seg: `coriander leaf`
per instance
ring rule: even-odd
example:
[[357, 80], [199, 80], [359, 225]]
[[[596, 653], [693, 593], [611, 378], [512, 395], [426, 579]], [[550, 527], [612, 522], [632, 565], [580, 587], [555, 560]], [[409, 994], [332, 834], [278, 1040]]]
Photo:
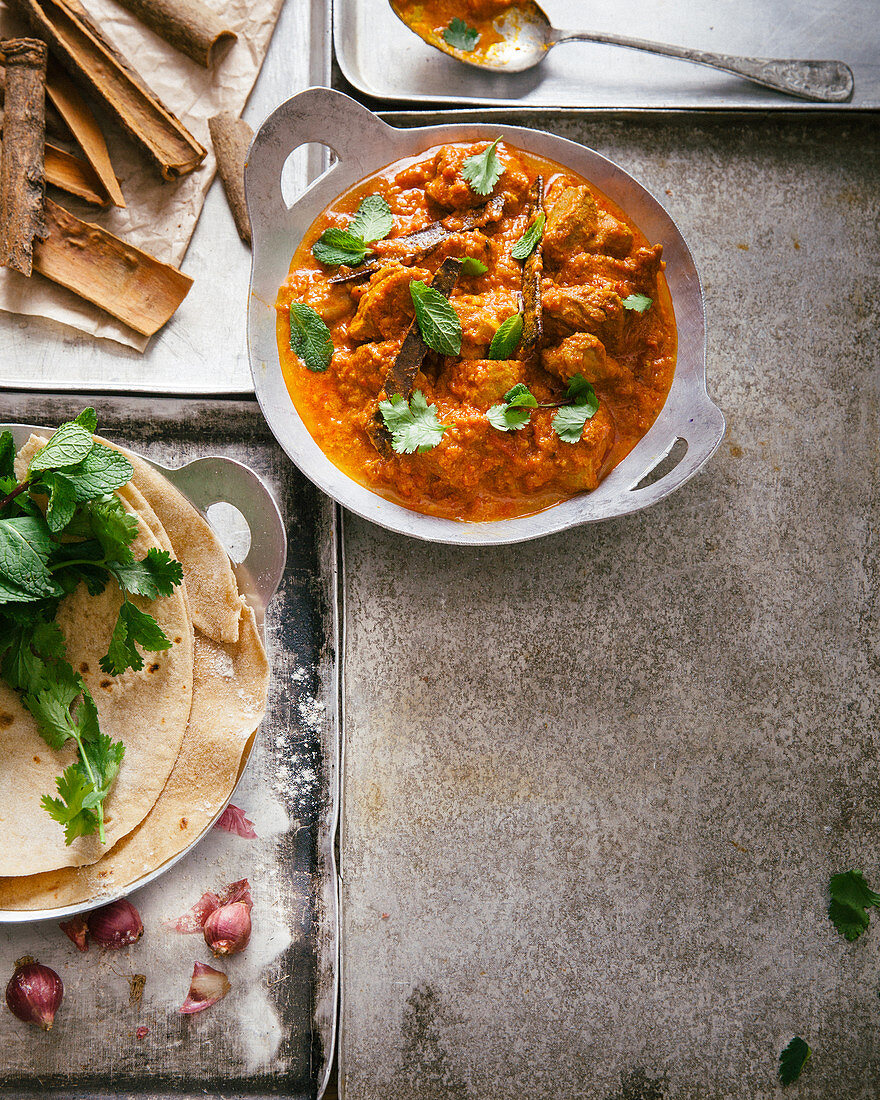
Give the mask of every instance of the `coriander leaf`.
[[460, 275], [481, 275], [487, 273], [488, 267], [483, 262], [471, 257], [467, 257], [463, 259], [460, 271]]
[[516, 313], [502, 323], [494, 335], [488, 350], [487, 357], [491, 360], [504, 360], [512, 358], [520, 342], [523, 329], [523, 313]]
[[299, 357], [307, 368], [314, 372], [324, 372], [328, 367], [332, 358], [334, 347], [330, 332], [318, 313], [311, 307], [304, 303], [292, 302], [290, 306], [290, 347]]
[[460, 321], [453, 307], [446, 297], [437, 290], [418, 280], [413, 280], [410, 284], [410, 293], [415, 309], [415, 315], [422, 338], [427, 346], [438, 353], [449, 356], [456, 356], [460, 353], [462, 334]]
[[52, 818], [65, 826], [65, 842], [69, 845], [80, 836], [91, 835], [98, 826], [98, 818], [94, 810], [84, 804], [90, 800], [96, 789], [85, 773], [81, 763], [77, 761], [67, 767], [59, 778], [55, 781], [60, 797], [55, 799], [45, 794], [40, 803]]
[[402, 454], [423, 453], [430, 450], [440, 442], [448, 427], [438, 422], [436, 405], [428, 405], [422, 391], [416, 389], [408, 403], [401, 395], [393, 395], [390, 399], [379, 402], [379, 409], [385, 424], [392, 436], [392, 445], [395, 452]]
[[[97, 786], [95, 790], [96, 800], [104, 801], [117, 775], [125, 753], [124, 745], [120, 742], [113, 742], [106, 734], [98, 733], [95, 738], [86, 743], [86, 755], [96, 777]], [[88, 696], [89, 702], [92, 697]]]
[[0, 477], [15, 479], [14, 467], [15, 447], [14, 440], [12, 434], [8, 430], [0, 434]]
[[[118, 497], [110, 495], [106, 498], [86, 503], [83, 512], [89, 531], [102, 547], [105, 557], [123, 563], [130, 562], [133, 558], [130, 547], [138, 533], [138, 521], [136, 516], [126, 511]], [[67, 533], [71, 533], [69, 527]]]
[[82, 426], [93, 435], [97, 428], [97, 417], [96, 410], [92, 407], [87, 407], [75, 418], [74, 422]]
[[59, 534], [73, 519], [77, 503], [77, 489], [73, 482], [62, 473], [55, 471], [47, 471], [39, 476], [39, 488], [48, 492], [48, 504], [45, 519], [50, 531], [54, 534]]
[[829, 887], [831, 900], [828, 911], [830, 919], [839, 933], [851, 942], [855, 940], [868, 928], [870, 919], [866, 909], [873, 907], [880, 907], [880, 895], [871, 890], [860, 871], [851, 870], [831, 877]]
[[14, 587], [30, 593], [32, 599], [60, 594], [46, 566], [54, 546], [44, 521], [27, 515], [0, 520], [0, 572]]
[[531, 414], [529, 410], [538, 406], [536, 399], [525, 384], [519, 383], [513, 387], [504, 395], [503, 404], [493, 406], [487, 411], [486, 416], [492, 426], [502, 431], [510, 431], [522, 429], [528, 422]]
[[652, 304], [653, 299], [645, 295], [639, 294], [631, 294], [622, 300], [623, 307], [643, 314]]
[[536, 399], [529, 389], [527, 385], [523, 383], [518, 383], [509, 390], [503, 397], [504, 402], [513, 407], [523, 406], [524, 407], [537, 408], [538, 404]]
[[580, 441], [586, 421], [592, 418], [599, 409], [599, 401], [592, 386], [582, 375], [578, 374], [571, 379], [567, 393], [573, 404], [561, 407], [551, 421], [552, 428], [564, 442], [575, 443]]
[[316, 259], [329, 266], [347, 265], [356, 266], [362, 263], [368, 255], [374, 255], [362, 239], [351, 232], [337, 227], [328, 227], [312, 247], [312, 252]]
[[511, 255], [514, 259], [525, 260], [530, 256], [541, 239], [546, 221], [546, 215], [541, 211], [512, 248]]
[[454, 17], [442, 33], [442, 37], [451, 48], [467, 52], [473, 51], [479, 41], [480, 35], [476, 29], [470, 26], [458, 17]]
[[22, 695], [22, 703], [34, 717], [39, 733], [51, 748], [58, 750], [70, 739], [79, 737], [76, 715], [71, 710], [74, 703], [82, 694], [84, 687], [82, 680], [66, 662], [59, 662], [52, 668], [52, 675], [40, 690]]
[[34, 615], [42, 614], [29, 608], [29, 621], [13, 625], [7, 620], [0, 620], [5, 638], [0, 674], [13, 690], [35, 693], [46, 687], [52, 681], [46, 662], [64, 659], [65, 653], [64, 638], [56, 623], [38, 619], [34, 622]]
[[37, 473], [51, 469], [61, 469], [76, 465], [84, 460], [95, 444], [89, 431], [76, 421], [62, 424], [46, 444], [34, 456], [27, 471], [32, 479]]
[[501, 138], [498, 138], [481, 153], [468, 157], [464, 162], [462, 168], [462, 175], [476, 194], [486, 196], [491, 192], [503, 173], [504, 167], [498, 158], [496, 148]]
[[149, 550], [143, 560], [123, 565], [107, 564], [110, 570], [124, 591], [152, 599], [170, 596], [175, 586], [179, 585], [184, 577], [181, 564], [170, 556], [170, 552], [154, 548]]
[[170, 648], [171, 643], [152, 616], [139, 610], [132, 602], [125, 600], [120, 608], [118, 619], [109, 643], [108, 652], [100, 661], [101, 670], [110, 675], [119, 675], [128, 668], [139, 671], [144, 667], [144, 661], [137, 647], [138, 644], [147, 652], [155, 652]]
[[802, 1038], [795, 1036], [779, 1056], [779, 1077], [782, 1085], [789, 1085], [798, 1079], [805, 1064], [811, 1055], [811, 1048]]
[[391, 209], [386, 200], [380, 194], [372, 194], [365, 197], [361, 202], [355, 215], [347, 228], [349, 233], [357, 237], [361, 242], [370, 243], [385, 238], [391, 231], [393, 227], [393, 217]]

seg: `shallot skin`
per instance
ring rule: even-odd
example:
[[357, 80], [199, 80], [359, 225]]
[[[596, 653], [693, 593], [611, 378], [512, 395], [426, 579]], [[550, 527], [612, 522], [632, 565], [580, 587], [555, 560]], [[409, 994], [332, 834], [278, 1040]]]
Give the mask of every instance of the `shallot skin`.
[[52, 1028], [55, 1015], [62, 1002], [64, 991], [62, 980], [54, 970], [36, 962], [28, 962], [18, 965], [6, 988], [6, 1003], [11, 1012], [21, 1021], [34, 1024], [47, 1031]]

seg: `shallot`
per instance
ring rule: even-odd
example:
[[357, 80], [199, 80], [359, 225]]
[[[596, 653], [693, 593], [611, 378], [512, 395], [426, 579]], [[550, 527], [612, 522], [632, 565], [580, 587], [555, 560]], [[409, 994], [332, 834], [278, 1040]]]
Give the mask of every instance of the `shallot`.
[[21, 1021], [34, 1024], [47, 1031], [52, 1028], [55, 1015], [61, 1004], [64, 992], [62, 980], [54, 970], [28, 958], [19, 961], [6, 989], [6, 1002], [11, 1012]]
[[203, 963], [195, 962], [189, 991], [186, 1000], [179, 1010], [180, 1014], [195, 1014], [208, 1008], [226, 996], [232, 986], [225, 974]]
[[216, 957], [232, 955], [242, 951], [247, 945], [250, 938], [252, 925], [249, 905], [242, 901], [238, 901], [219, 907], [207, 917], [204, 927], [204, 939]]
[[108, 948], [116, 949], [128, 946], [138, 941], [144, 933], [144, 927], [138, 910], [127, 899], [121, 899], [93, 911], [87, 917], [88, 932], [98, 945]]

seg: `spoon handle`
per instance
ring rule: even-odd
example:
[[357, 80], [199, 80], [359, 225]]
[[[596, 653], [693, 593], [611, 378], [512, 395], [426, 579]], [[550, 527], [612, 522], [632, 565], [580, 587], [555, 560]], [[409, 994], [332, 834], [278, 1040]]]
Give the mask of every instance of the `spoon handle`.
[[594, 32], [554, 30], [552, 44], [567, 41], [589, 41], [625, 47], [664, 55], [720, 69], [745, 78], [757, 84], [808, 100], [824, 102], [845, 102], [851, 98], [854, 84], [853, 75], [847, 64], [837, 61], [747, 58], [650, 42], [640, 39]]

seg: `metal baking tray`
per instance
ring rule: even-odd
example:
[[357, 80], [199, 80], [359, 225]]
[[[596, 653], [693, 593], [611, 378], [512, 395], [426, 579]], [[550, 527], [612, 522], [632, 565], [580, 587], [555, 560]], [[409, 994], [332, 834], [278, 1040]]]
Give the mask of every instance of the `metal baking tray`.
[[692, 0], [634, 0], [624, 7], [599, 0], [541, 0], [553, 25], [568, 29], [586, 29], [742, 56], [842, 60], [851, 66], [855, 79], [855, 93], [848, 104], [817, 104], [776, 93], [712, 69], [628, 49], [589, 43], [562, 44], [553, 49], [542, 66], [516, 76], [494, 76], [446, 57], [420, 40], [395, 16], [387, 0], [336, 0], [334, 7], [334, 43], [337, 60], [346, 79], [360, 91], [375, 98], [423, 103], [446, 103], [545, 108], [746, 108], [811, 110], [880, 108], [880, 33], [875, 0], [829, 0], [824, 4], [792, 4], [784, 0], [742, 0], [738, 3], [708, 5]]
[[[244, 1095], [317, 1099], [326, 1089], [335, 1042], [338, 969], [338, 913], [334, 842], [338, 808], [337, 573], [335, 509], [288, 462], [270, 435], [255, 402], [5, 395], [0, 400], [0, 421], [58, 424], [91, 402], [98, 409], [99, 431], [169, 469], [177, 485], [201, 507], [236, 495], [218, 482], [235, 459], [253, 469], [271, 490], [287, 520], [287, 563], [264, 620], [271, 671], [269, 709], [233, 800], [254, 820], [259, 838], [253, 842], [214, 829], [178, 863], [133, 895], [147, 930], [141, 942], [124, 951], [78, 953], [53, 920], [0, 927], [0, 975], [10, 976], [17, 958], [29, 953], [59, 971], [67, 991], [53, 1031], [46, 1035], [0, 1012], [0, 1095], [60, 1099], [74, 1093], [96, 1097]], [[210, 961], [202, 940], [165, 929], [163, 922], [186, 911], [205, 890], [242, 877], [249, 877], [254, 894], [254, 933], [246, 952], [219, 964], [233, 983], [229, 996], [209, 1011], [188, 1019], [178, 1014], [195, 960]], [[259, 531], [255, 505], [238, 498], [239, 509], [251, 525], [250, 572], [269, 578], [268, 588], [250, 590], [257, 602], [273, 588], [271, 561], [279, 562], [280, 547]], [[148, 977], [141, 1005], [129, 1004], [129, 978], [136, 972]], [[150, 1029], [141, 1041], [135, 1035], [141, 1025]], [[224, 534], [243, 535], [233, 524]]]

